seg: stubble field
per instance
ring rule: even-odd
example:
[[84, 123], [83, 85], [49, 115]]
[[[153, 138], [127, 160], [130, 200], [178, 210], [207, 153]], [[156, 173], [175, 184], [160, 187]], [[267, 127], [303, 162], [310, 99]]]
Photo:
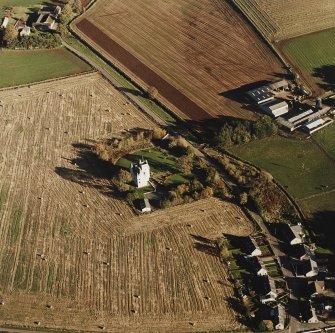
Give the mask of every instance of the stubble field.
[[197, 120], [219, 116], [229, 116], [243, 118], [253, 118], [253, 113], [246, 109], [242, 108], [233, 91], [244, 85], [262, 80], [277, 79], [284, 73], [281, 65], [269, 49], [231, 6], [228, 1], [217, 1], [171, 0], [159, 2], [153, 0], [145, 1], [100, 0], [84, 14], [76, 25], [81, 35], [106, 56], [110, 58], [139, 81], [144, 86], [152, 85], [157, 87], [161, 98], [166, 102], [183, 118]]
[[115, 198], [111, 192], [108, 170], [91, 156], [89, 145], [96, 140], [109, 137], [111, 133], [134, 127], [149, 128], [155, 126], [96, 73], [84, 76], [7, 91], [0, 91], [0, 143], [2, 148], [0, 159], [0, 298], [6, 303], [0, 307], [0, 323], [34, 326], [39, 321], [41, 327], [76, 329], [96, 331], [104, 327], [107, 332], [139, 331], [144, 332], [180, 332], [214, 330], [222, 328], [240, 328], [234, 309], [231, 305], [233, 294], [232, 285], [228, 282], [226, 268], [219, 260], [213, 240], [225, 233], [246, 235], [252, 232], [252, 225], [237, 206], [214, 199], [210, 199], [138, 217], [125, 202]]

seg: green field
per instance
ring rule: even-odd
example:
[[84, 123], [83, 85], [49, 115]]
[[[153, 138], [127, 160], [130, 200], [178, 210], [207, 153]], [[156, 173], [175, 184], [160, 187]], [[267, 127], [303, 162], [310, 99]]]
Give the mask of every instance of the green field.
[[0, 6], [8, 6], [12, 7], [19, 6], [25, 7], [38, 5], [49, 2], [50, 1], [40, 0], [0, 0]]
[[268, 171], [297, 199], [301, 199], [324, 192], [322, 185], [328, 186], [328, 190], [335, 189], [335, 161], [320, 149], [312, 140], [302, 141], [277, 136], [235, 147], [231, 151], [238, 156]]
[[63, 48], [48, 50], [32, 50], [12, 51], [6, 50], [0, 51], [0, 66], [1, 70], [0, 83], [0, 87], [5, 87], [36, 82], [49, 79], [85, 72], [90, 70], [90, 66], [74, 55]]
[[335, 123], [333, 123], [325, 129], [315, 133], [313, 136], [314, 140], [328, 153], [335, 161]]
[[311, 79], [323, 86], [321, 87], [328, 90], [335, 87], [335, 79], [334, 75], [335, 69], [335, 28], [299, 37], [288, 40], [281, 43], [280, 46], [285, 54], [290, 60], [294, 64], [304, 72], [311, 77], [315, 77]]

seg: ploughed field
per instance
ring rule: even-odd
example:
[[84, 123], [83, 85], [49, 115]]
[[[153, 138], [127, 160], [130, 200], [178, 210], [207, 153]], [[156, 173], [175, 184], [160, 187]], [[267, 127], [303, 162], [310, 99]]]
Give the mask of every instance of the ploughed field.
[[317, 1], [313, 0], [234, 0], [243, 10], [256, 26], [265, 36], [271, 40], [282, 40], [334, 27], [335, 23], [335, 2], [332, 0], [321, 0]]
[[252, 225], [237, 206], [212, 198], [138, 217], [126, 202], [113, 197], [108, 169], [92, 155], [89, 146], [97, 140], [110, 137], [112, 133], [135, 127], [151, 128], [155, 125], [125, 99], [96, 73], [83, 76], [0, 92], [0, 143], [2, 148], [0, 158], [0, 297], [5, 303], [1, 308], [0, 323], [33, 326], [40, 321], [40, 326], [95, 331], [105, 327], [106, 331], [129, 332], [172, 332], [205, 331], [241, 327], [232, 306], [233, 288], [228, 279], [225, 265], [220, 262], [214, 240], [225, 232], [246, 235], [252, 232]]
[[227, 1], [170, 0], [162, 2], [152, 0], [144, 1], [100, 0], [84, 14], [76, 25], [81, 35], [90, 43], [145, 87], [155, 85], [161, 97], [177, 114], [186, 119], [197, 120], [219, 116], [228, 116], [244, 118], [252, 118], [254, 113], [242, 108], [233, 91], [243, 85], [269, 79], [278, 79], [283, 72], [280, 63], [266, 46]]

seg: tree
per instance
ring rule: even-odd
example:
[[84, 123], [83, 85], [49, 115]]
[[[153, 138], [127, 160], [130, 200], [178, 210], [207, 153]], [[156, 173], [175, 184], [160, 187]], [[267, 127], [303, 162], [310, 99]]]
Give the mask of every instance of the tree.
[[63, 24], [67, 24], [69, 22], [73, 15], [73, 11], [71, 6], [68, 2], [64, 7], [61, 14], [60, 19], [61, 23]]
[[58, 31], [62, 37], [67, 36], [69, 33], [67, 28], [65, 27], [67, 26], [62, 23], [59, 23], [58, 26]]
[[82, 2], [81, 0], [74, 0], [73, 3], [72, 7], [74, 12], [76, 12], [78, 14], [82, 13], [83, 9]]
[[248, 201], [248, 197], [247, 193], [244, 192], [240, 194], [239, 199], [241, 205], [246, 205]]
[[149, 86], [147, 89], [147, 96], [148, 94], [149, 98], [154, 99], [158, 96], [158, 92], [157, 88], [156, 88], [153, 86]]
[[18, 33], [14, 26], [12, 25], [8, 25], [4, 32], [3, 41], [5, 42], [7, 47], [11, 46], [17, 39], [18, 35]]

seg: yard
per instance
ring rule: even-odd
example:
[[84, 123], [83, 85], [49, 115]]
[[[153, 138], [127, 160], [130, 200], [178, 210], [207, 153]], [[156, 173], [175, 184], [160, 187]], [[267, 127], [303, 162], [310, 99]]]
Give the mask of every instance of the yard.
[[0, 51], [0, 65], [1, 69], [0, 84], [0, 88], [25, 84], [76, 74], [89, 71], [91, 67], [83, 61], [68, 51], [64, 48], [57, 48], [59, 49], [47, 50], [24, 50], [20, 51], [16, 50], [11, 51], [7, 50]]

